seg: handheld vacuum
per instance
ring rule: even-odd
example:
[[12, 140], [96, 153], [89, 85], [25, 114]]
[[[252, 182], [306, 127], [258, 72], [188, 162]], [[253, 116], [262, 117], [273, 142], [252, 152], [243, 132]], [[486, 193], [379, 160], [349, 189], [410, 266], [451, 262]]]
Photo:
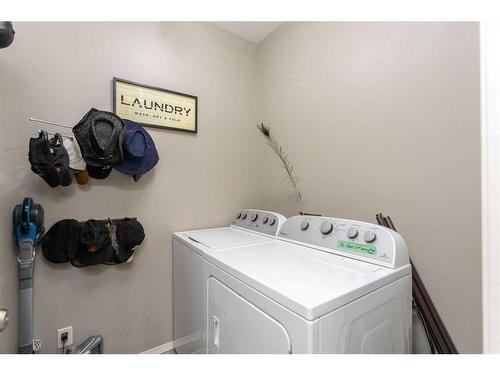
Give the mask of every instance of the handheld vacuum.
[[32, 312], [32, 302], [33, 274], [35, 254], [35, 248], [44, 233], [45, 229], [43, 224], [44, 220], [44, 211], [41, 205], [34, 203], [32, 198], [28, 197], [23, 199], [23, 203], [15, 206], [12, 216], [15, 241], [18, 251], [19, 289], [19, 353], [28, 354], [33, 354], [33, 335]]
[[7, 21], [0, 21], [0, 49], [3, 48], [10, 46], [14, 39], [14, 37], [15, 33], [11, 22]]

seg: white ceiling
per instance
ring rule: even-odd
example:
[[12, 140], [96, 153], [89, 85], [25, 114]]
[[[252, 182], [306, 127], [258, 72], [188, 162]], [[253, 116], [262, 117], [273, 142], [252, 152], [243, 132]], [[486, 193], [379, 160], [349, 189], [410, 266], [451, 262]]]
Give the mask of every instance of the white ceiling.
[[216, 26], [228, 31], [254, 43], [258, 44], [264, 39], [274, 30], [282, 23], [280, 22], [211, 22]]

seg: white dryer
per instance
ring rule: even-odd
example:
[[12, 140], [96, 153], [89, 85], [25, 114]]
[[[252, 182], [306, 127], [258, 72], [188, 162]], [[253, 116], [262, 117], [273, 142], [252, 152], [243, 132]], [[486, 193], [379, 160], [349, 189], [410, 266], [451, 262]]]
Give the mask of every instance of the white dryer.
[[230, 226], [224, 227], [173, 233], [173, 265], [174, 347], [178, 353], [206, 353], [206, 308], [203, 272], [203, 259], [207, 251], [214, 253], [225, 252], [235, 248], [251, 244], [255, 245], [269, 242], [275, 239], [279, 229], [286, 219], [283, 215], [261, 210], [244, 209], [239, 213]]
[[374, 224], [350, 220], [309, 216], [295, 216], [287, 220], [281, 228], [276, 240], [251, 244], [225, 251], [205, 251], [204, 256], [204, 283], [200, 297], [205, 301], [207, 353], [411, 353], [411, 268], [405, 242], [399, 234], [389, 229]]

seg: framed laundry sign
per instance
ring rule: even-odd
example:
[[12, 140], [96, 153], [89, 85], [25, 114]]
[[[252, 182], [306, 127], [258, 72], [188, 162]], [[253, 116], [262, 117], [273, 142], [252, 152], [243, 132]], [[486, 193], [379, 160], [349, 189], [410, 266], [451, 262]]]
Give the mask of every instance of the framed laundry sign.
[[167, 129], [177, 130], [187, 132], [197, 133], [197, 97], [195, 96], [161, 88], [141, 84], [121, 79], [115, 77], [113, 80], [113, 110], [115, 114], [122, 118], [134, 121], [144, 126]]

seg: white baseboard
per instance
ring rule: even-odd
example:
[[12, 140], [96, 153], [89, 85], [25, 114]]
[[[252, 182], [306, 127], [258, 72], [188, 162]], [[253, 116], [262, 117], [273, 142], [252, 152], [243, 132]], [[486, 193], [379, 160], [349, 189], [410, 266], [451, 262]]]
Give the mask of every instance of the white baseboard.
[[161, 345], [147, 350], [139, 354], [163, 354], [174, 349], [174, 342], [172, 341]]
[[199, 332], [186, 336], [185, 336], [174, 341], [174, 346], [177, 347], [181, 347], [189, 344], [196, 343], [199, 345], [198, 341], [201, 341], [201, 335]]
[[[172, 350], [176, 347], [181, 347], [201, 340], [201, 333], [196, 333], [177, 339], [176, 341], [172, 341], [153, 348], [147, 350], [139, 354], [162, 354]], [[199, 342], [197, 346], [199, 348]]]

